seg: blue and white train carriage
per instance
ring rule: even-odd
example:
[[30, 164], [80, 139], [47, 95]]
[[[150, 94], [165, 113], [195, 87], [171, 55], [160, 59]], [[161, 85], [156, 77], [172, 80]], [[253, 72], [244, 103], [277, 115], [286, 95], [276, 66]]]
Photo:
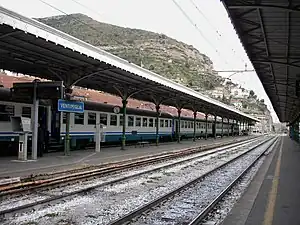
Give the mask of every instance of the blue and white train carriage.
[[[114, 113], [114, 107], [116, 106], [101, 103], [89, 102], [85, 102], [85, 113], [72, 113], [70, 121], [70, 131], [71, 141], [75, 147], [80, 142], [86, 144], [89, 142], [93, 142], [94, 134], [96, 130], [95, 125], [99, 123], [104, 125], [103, 133], [104, 139], [104, 143], [121, 143], [123, 120], [123, 115]], [[156, 112], [152, 111], [131, 108], [127, 108], [126, 123], [126, 141], [129, 142], [142, 141], [140, 140], [154, 141], [156, 138]], [[161, 141], [169, 141], [177, 138], [178, 126], [178, 118], [166, 113], [161, 113], [158, 123], [159, 129], [159, 136]], [[193, 137], [194, 127], [194, 123], [193, 118], [186, 117], [182, 117], [180, 128], [181, 139]], [[208, 121], [208, 136], [214, 136], [214, 131], [216, 131], [217, 135], [221, 135], [222, 130], [221, 123], [217, 121], [216, 130], [212, 121]], [[205, 137], [205, 121], [197, 119], [196, 124], [196, 137]], [[62, 114], [61, 136], [65, 136], [65, 114]], [[237, 127], [230, 124], [229, 135], [233, 133], [238, 134]], [[228, 133], [228, 124], [224, 123], [223, 128], [224, 135]]]
[[[103, 130], [105, 138], [103, 144], [120, 143], [122, 134], [122, 114], [118, 114], [114, 113], [114, 106], [101, 103], [89, 102], [85, 102], [85, 112], [81, 114], [79, 113], [71, 113], [70, 128], [71, 146], [80, 148], [94, 142], [95, 124], [99, 122], [105, 126]], [[16, 154], [18, 146], [18, 135], [12, 132], [10, 121], [10, 116], [20, 116], [31, 117], [33, 108], [29, 101], [22, 101], [11, 98], [9, 89], [0, 88], [0, 155], [5, 155]], [[143, 140], [155, 141], [156, 137], [156, 112], [138, 109], [128, 108], [126, 117], [126, 141], [131, 142]], [[39, 108], [39, 123], [48, 130], [52, 140], [56, 140], [61, 142], [65, 134], [65, 114], [57, 112], [56, 107], [52, 107], [50, 102], [45, 101], [41, 101], [41, 105]], [[178, 126], [178, 119], [167, 113], [161, 113], [159, 120], [159, 131], [160, 141], [168, 141], [177, 138]], [[193, 118], [182, 117], [180, 127], [181, 139], [193, 137], [194, 127]], [[197, 120], [196, 125], [196, 137], [205, 137], [205, 120]], [[215, 130], [219, 136], [221, 133], [221, 123], [217, 121], [216, 130], [212, 121], [208, 121], [208, 136], [213, 136]], [[228, 124], [224, 123], [223, 131], [225, 135], [228, 135], [228, 126], [230, 126], [229, 135], [238, 134], [238, 129], [237, 125]], [[31, 138], [29, 136], [29, 147]]]

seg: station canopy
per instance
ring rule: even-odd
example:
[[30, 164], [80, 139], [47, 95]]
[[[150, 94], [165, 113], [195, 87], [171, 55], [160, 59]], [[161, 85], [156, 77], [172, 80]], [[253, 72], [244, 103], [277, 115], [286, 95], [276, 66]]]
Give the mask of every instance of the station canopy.
[[51, 27], [32, 19], [23, 16], [0, 6], [0, 68], [6, 70], [30, 75], [51, 80], [64, 81], [64, 84], [70, 86], [74, 85], [91, 89], [103, 91], [111, 94], [120, 95], [127, 93], [132, 94], [133, 98], [140, 100], [153, 102], [153, 98], [159, 101], [163, 100], [163, 104], [177, 107], [183, 104], [184, 108], [221, 116], [232, 119], [236, 119], [251, 122], [259, 121], [256, 118], [239, 111], [230, 106], [203, 95], [193, 90], [129, 62], [82, 41]]
[[262, 0], [258, 1], [252, 0], [243, 1], [239, 0], [222, 0], [243, 45], [266, 91], [281, 122], [292, 122], [299, 116], [300, 102], [300, 90], [299, 86], [300, 74], [300, 2], [295, 0]]

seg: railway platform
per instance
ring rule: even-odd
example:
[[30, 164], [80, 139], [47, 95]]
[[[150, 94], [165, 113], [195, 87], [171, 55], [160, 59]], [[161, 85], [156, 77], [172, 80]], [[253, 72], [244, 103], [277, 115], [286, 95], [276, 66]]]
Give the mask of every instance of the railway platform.
[[223, 222], [222, 225], [281, 225], [296, 225], [300, 224], [299, 207], [300, 209], [300, 181], [299, 177], [300, 165], [300, 147], [298, 143], [287, 136], [283, 136], [281, 142], [276, 147], [276, 151], [269, 155], [252, 181], [247, 189]]
[[225, 137], [216, 139], [210, 138], [206, 140], [204, 139], [197, 140], [194, 142], [190, 140], [182, 141], [180, 144], [176, 143], [161, 143], [159, 146], [147, 145], [143, 147], [128, 146], [125, 151], [120, 150], [120, 147], [104, 148], [103, 147], [99, 153], [94, 152], [94, 150], [72, 151], [70, 156], [64, 156], [62, 152], [50, 153], [46, 154], [41, 158], [35, 161], [29, 160], [24, 162], [16, 160], [16, 157], [0, 158], [0, 178], [15, 177], [24, 177], [32, 175], [49, 173], [57, 171], [80, 168], [90, 165], [97, 165], [110, 162], [116, 162], [128, 159], [157, 154], [164, 152], [181, 150], [196, 147], [203, 147], [214, 144], [220, 144], [224, 142], [235, 142], [247, 139], [252, 137], [246, 136], [238, 136], [236, 137]]

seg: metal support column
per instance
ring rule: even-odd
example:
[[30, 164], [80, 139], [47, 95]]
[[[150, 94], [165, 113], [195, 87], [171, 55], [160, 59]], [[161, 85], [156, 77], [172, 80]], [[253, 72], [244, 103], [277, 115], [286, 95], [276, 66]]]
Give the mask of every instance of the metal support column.
[[35, 160], [37, 159], [37, 154], [38, 148], [37, 150], [38, 134], [38, 122], [39, 100], [37, 97], [37, 81], [34, 81], [33, 99], [33, 116], [32, 127], [33, 125], [32, 134], [32, 159]]
[[[64, 144], [65, 142], [64, 149], [64, 154], [65, 156], [69, 156], [70, 154], [70, 119], [71, 113], [69, 112], [65, 112], [66, 118], [66, 122], [65, 139]], [[71, 95], [73, 90], [68, 85], [65, 89], [65, 98], [66, 100], [70, 100], [71, 99]]]
[[194, 119], [194, 127], [193, 140], [195, 143], [196, 139], [196, 121], [197, 111], [194, 111], [194, 115], [193, 113]]
[[205, 140], [207, 140], [208, 134], [207, 135], [208, 127], [208, 114], [205, 114]]
[[228, 117], [227, 121], [228, 120], [227, 133], [228, 138], [230, 135], [230, 119]]
[[224, 127], [223, 126], [224, 118], [222, 116], [221, 125], [221, 138], [223, 138], [223, 131], [224, 133], [223, 129]]
[[70, 154], [70, 119], [71, 113], [69, 112], [65, 112], [66, 116], [66, 128], [65, 139], [65, 143], [64, 154], [67, 156], [71, 155]]
[[128, 102], [127, 99], [123, 99], [122, 101], [123, 109], [122, 107], [123, 111], [123, 120], [122, 135], [122, 141], [121, 150], [125, 150], [126, 140], [126, 107]]
[[159, 144], [159, 116], [160, 112], [159, 111], [160, 107], [159, 103], [157, 106], [156, 104], [156, 120], [155, 124], [156, 130], [156, 146], [160, 145]]
[[179, 108], [177, 109], [178, 115], [178, 131], [177, 138], [177, 142], [180, 143], [181, 133], [180, 135], [181, 121], [181, 109]]
[[214, 130], [214, 139], [216, 139], [217, 135], [217, 115], [215, 115], [214, 118], [214, 125], [215, 123]]

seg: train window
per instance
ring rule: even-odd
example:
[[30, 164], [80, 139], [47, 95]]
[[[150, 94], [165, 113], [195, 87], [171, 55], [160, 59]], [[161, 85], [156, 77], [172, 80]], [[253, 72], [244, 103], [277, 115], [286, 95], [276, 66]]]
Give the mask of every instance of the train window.
[[194, 124], [195, 123], [191, 122], [191, 128], [194, 128]]
[[10, 121], [10, 116], [14, 116], [14, 106], [12, 105], [0, 105], [0, 121]]
[[169, 121], [167, 120], [165, 120], [165, 127], [169, 127], [168, 126]]
[[120, 115], [120, 119], [119, 124], [121, 126], [123, 126], [123, 115]]
[[188, 127], [187, 122], [186, 120], [185, 122], [185, 128], [187, 128]]
[[31, 117], [31, 107], [22, 107], [22, 117], [32, 118]]
[[107, 114], [103, 113], [100, 113], [100, 123], [104, 125], [107, 125]]
[[63, 120], [63, 124], [66, 124], [66, 112], [63, 112], [62, 115]]
[[161, 119], [160, 122], [160, 127], [164, 127], [164, 120]]
[[110, 115], [110, 126], [117, 126], [117, 115]]
[[136, 117], [136, 125], [134, 126], [138, 127], [141, 127], [141, 117]]
[[184, 128], [184, 121], [181, 121], [181, 128]]
[[148, 118], [143, 118], [143, 125], [142, 123], [143, 127], [147, 127], [148, 123]]
[[154, 127], [154, 123], [153, 120], [154, 122], [153, 118], [149, 118], [149, 127]]
[[154, 124], [156, 128], [158, 124], [157, 123], [157, 119], [154, 119]]
[[134, 116], [128, 116], [128, 120], [127, 123], [128, 127], [132, 127], [134, 124]]
[[88, 124], [91, 125], [95, 125], [96, 123], [96, 113], [94, 113], [88, 112]]
[[84, 114], [82, 113], [75, 113], [75, 124], [78, 124], [83, 125], [84, 123]]
[[172, 127], [172, 120], [169, 120], [169, 127]]

